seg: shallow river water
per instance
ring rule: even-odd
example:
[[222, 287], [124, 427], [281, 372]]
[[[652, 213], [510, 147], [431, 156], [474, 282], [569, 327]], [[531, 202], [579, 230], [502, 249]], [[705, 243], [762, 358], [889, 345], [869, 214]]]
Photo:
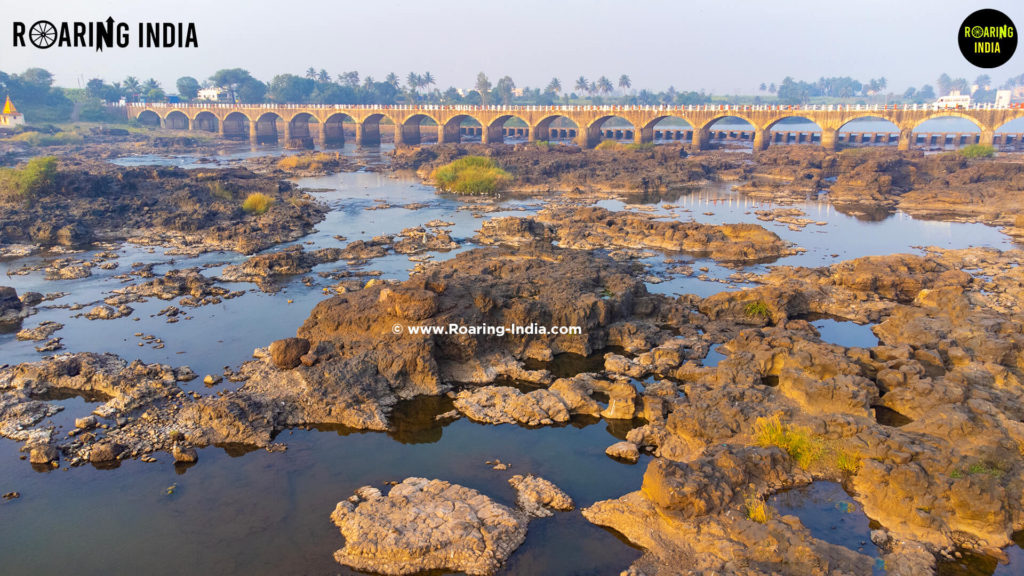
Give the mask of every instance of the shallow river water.
[[[131, 460], [111, 471], [86, 466], [38, 473], [17, 455], [18, 444], [0, 439], [0, 493], [19, 491], [22, 497], [0, 504], [0, 573], [16, 575], [63, 574], [353, 574], [331, 558], [344, 542], [328, 517], [335, 504], [361, 486], [419, 476], [461, 483], [510, 505], [515, 497], [506, 480], [513, 473], [535, 473], [555, 482], [576, 500], [577, 510], [531, 522], [525, 545], [514, 553], [500, 574], [617, 574], [641, 554], [614, 534], [584, 521], [578, 509], [639, 488], [648, 457], [631, 466], [606, 457], [603, 449], [624, 437], [631, 424], [579, 419], [566, 426], [531, 429], [508, 425], [488, 426], [460, 420], [441, 426], [432, 417], [451, 408], [446, 400], [427, 399], [403, 403], [396, 414], [397, 431], [385, 434], [329, 430], [287, 430], [277, 438], [289, 447], [284, 453], [205, 448], [192, 468], [175, 467], [165, 453], [153, 465]], [[5, 277], [2, 283], [22, 291], [69, 292], [69, 296], [44, 304], [23, 326], [51, 319], [66, 325], [58, 332], [68, 351], [113, 352], [125, 358], [189, 366], [201, 375], [241, 365], [256, 347], [295, 333], [332, 281], [317, 277], [317, 272], [346, 268], [343, 262], [315, 268], [312, 287], [290, 277], [277, 293], [265, 293], [248, 284], [225, 284], [246, 294], [216, 305], [184, 309], [191, 318], [171, 325], [155, 313], [172, 302], [132, 303], [134, 314], [118, 320], [73, 318], [124, 284], [112, 276], [131, 270], [132, 262], [154, 263], [157, 276], [172, 268], [203, 267], [205, 275], [216, 276], [223, 264], [243, 261], [241, 254], [215, 253], [196, 257], [164, 256], [163, 250], [127, 245], [117, 247], [119, 268], [78, 280], [46, 281], [40, 272]], [[452, 235], [466, 250], [481, 221], [457, 199], [440, 195], [416, 180], [365, 172], [299, 179], [332, 209], [317, 231], [299, 241], [309, 248], [343, 246], [349, 241], [392, 233], [436, 219], [454, 222]], [[817, 266], [866, 255], [916, 251], [916, 247], [1011, 246], [997, 230], [981, 225], [919, 221], [901, 214], [873, 223], [834, 212], [823, 197], [796, 206], [821, 223], [796, 231], [771, 223], [763, 224], [807, 252], [745, 269], [760, 272], [772, 265]], [[648, 207], [663, 216], [710, 223], [757, 222], [753, 211], [774, 207], [742, 198], [723, 183]], [[661, 254], [650, 259], [651, 291], [668, 294], [694, 293], [704, 296], [739, 285], [727, 278], [737, 271], [700, 258], [687, 258], [695, 276], [671, 276]], [[828, 536], [832, 509], [822, 510], [791, 494], [772, 501], [780, 510], [799, 515], [818, 537], [853, 534], [840, 544], [873, 553], [860, 519], [843, 522], [853, 527]], [[831, 318], [814, 321], [826, 341], [849, 346], [871, 346], [877, 342], [869, 328]], [[38, 360], [37, 343], [17, 341], [11, 332], [0, 334], [0, 365]], [[127, 158], [123, 164], [228, 165], [253, 153], [243, 151], [211, 160], [186, 156]], [[402, 254], [369, 261], [364, 269], [380, 271], [385, 278], [405, 279], [414, 263]], [[52, 420], [65, 430], [97, 404], [75, 397], [59, 400], [66, 409]], [[510, 199], [488, 217], [529, 214], [542, 208], [539, 201]], [[46, 254], [0, 261], [1, 273], [56, 256]], [[1010, 565], [983, 567], [979, 573], [1011, 573], [1024, 559]], [[156, 335], [166, 345], [158, 350], [136, 334]], [[497, 459], [512, 465], [508, 471], [495, 471], [486, 461]], [[200, 378], [182, 387], [209, 394]], [[628, 207], [617, 200], [599, 203], [612, 210]], [[382, 199], [395, 207], [368, 211]], [[81, 311], [52, 307], [85, 303]], [[428, 204], [414, 211], [399, 206], [411, 203]], [[451, 258], [457, 251], [435, 255], [435, 259]]]

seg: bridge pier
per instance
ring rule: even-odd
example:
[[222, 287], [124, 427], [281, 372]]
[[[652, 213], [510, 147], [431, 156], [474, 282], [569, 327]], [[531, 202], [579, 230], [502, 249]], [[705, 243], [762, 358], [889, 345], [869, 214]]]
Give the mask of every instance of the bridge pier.
[[592, 126], [586, 126], [577, 130], [576, 142], [581, 148], [588, 149], [596, 147], [601, 138], [601, 133], [600, 128], [596, 129]]
[[421, 141], [420, 126], [418, 122], [410, 123], [395, 123], [395, 146], [419, 145]]
[[694, 127], [693, 134], [690, 146], [691, 150], [696, 152], [705, 149], [710, 138], [710, 131], [705, 127], [698, 128]]
[[343, 147], [345, 142], [344, 122], [339, 122], [332, 125], [326, 122], [319, 123], [318, 138], [320, 146], [324, 148], [331, 147]]
[[907, 151], [911, 149], [914, 137], [912, 128], [901, 128], [898, 141], [897, 149], [903, 151]]
[[979, 143], [980, 145], [993, 146], [995, 139], [995, 134], [994, 130], [984, 130], [984, 129], [980, 132]]
[[254, 146], [258, 145], [259, 132], [258, 131], [258, 120], [254, 120], [249, 122], [249, 134], [250, 144]]
[[379, 122], [366, 122], [356, 123], [356, 142], [359, 147], [368, 146], [379, 146], [381, 142]]
[[499, 143], [503, 142], [502, 125], [492, 125], [484, 127], [481, 136], [483, 144]]
[[287, 149], [294, 149], [301, 148], [301, 146], [297, 146], [293, 140], [293, 130], [290, 122], [286, 120], [281, 120], [279, 129], [278, 123], [275, 119], [275, 130], [277, 133], [278, 141], [278, 145]]
[[771, 128], [759, 128], [755, 127], [753, 139], [753, 151], [762, 151], [768, 148], [772, 135]]
[[529, 128], [530, 141], [549, 141], [551, 137], [551, 130], [549, 126], [542, 126], [538, 124]]
[[836, 151], [837, 131], [838, 130], [829, 128], [822, 127], [820, 143], [826, 151]]
[[633, 137], [634, 143], [639, 144], [652, 143], [654, 140], [654, 130], [653, 125], [646, 127], [642, 127], [633, 131]]
[[438, 144], [451, 143], [459, 143], [461, 140], [461, 124], [457, 121], [453, 121], [446, 124], [438, 124], [438, 136], [437, 140]]

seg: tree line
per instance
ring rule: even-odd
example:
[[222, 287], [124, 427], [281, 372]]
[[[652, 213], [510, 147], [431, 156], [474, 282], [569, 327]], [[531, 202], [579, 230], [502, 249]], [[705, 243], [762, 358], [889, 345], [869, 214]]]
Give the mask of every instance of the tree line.
[[377, 104], [467, 104], [471, 105], [512, 104], [529, 104], [546, 105], [584, 101], [596, 104], [611, 103], [634, 104], [694, 104], [710, 102], [711, 96], [703, 92], [679, 91], [672, 87], [659, 93], [649, 90], [631, 91], [632, 82], [628, 74], [621, 74], [614, 83], [606, 75], [592, 81], [582, 76], [576, 79], [572, 90], [565, 90], [559, 78], [552, 78], [544, 88], [519, 87], [510, 76], [503, 76], [493, 83], [484, 72], [479, 73], [474, 87], [469, 90], [459, 90], [453, 86], [442, 90], [431, 72], [409, 72], [403, 80], [395, 73], [389, 73], [381, 82], [370, 76], [361, 76], [358, 71], [347, 71], [333, 75], [326, 70], [310, 67], [301, 75], [288, 73], [275, 75], [270, 82], [263, 82], [241, 68], [219, 70], [203, 82], [191, 76], [180, 77], [175, 84], [178, 94], [169, 96], [158, 82], [152, 79], [142, 82], [131, 76], [120, 82], [109, 83], [97, 78], [89, 80], [85, 89], [90, 97], [108, 102], [137, 101], [196, 100], [203, 88], [217, 88], [226, 102], [241, 103]]
[[[799, 81], [787, 76], [778, 86], [774, 83], [761, 83], [758, 91], [773, 93], [776, 97], [778, 102], [784, 104], [806, 104], [816, 100], [835, 98], [846, 99], [853, 98], [884, 97], [890, 102], [926, 103], [956, 91], [971, 96], [975, 102], [991, 102], [995, 100], [996, 90], [989, 75], [981, 74], [974, 79], [973, 83], [964, 78], [953, 78], [944, 72], [937, 79], [934, 86], [926, 83], [919, 88], [912, 86], [900, 94], [886, 92], [888, 83], [885, 77], [870, 80], [865, 83], [850, 77], [823, 77], [813, 82]], [[1024, 74], [1007, 79], [1001, 88], [1010, 89], [1024, 84]]]

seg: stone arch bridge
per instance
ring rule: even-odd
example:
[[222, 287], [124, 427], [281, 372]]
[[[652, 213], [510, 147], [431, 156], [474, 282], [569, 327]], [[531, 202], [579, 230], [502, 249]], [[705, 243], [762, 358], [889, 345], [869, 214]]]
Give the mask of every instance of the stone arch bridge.
[[[582, 147], [595, 147], [606, 134], [605, 123], [617, 117], [616, 132], [638, 143], [653, 142], [656, 123], [671, 118], [686, 121], [692, 128], [691, 148], [706, 148], [714, 124], [725, 118], [736, 117], [751, 123], [755, 150], [766, 149], [771, 141], [771, 129], [784, 120], [792, 118], [812, 121], [821, 128], [819, 143], [827, 149], [835, 149], [838, 130], [850, 121], [862, 118], [889, 120], [899, 129], [899, 149], [910, 149], [915, 129], [928, 119], [957, 116], [971, 121], [980, 129], [979, 143], [992, 145], [996, 130], [1010, 121], [1024, 117], [1024, 106], [998, 108], [988, 104], [945, 109], [934, 105], [847, 106], [839, 105], [795, 106], [754, 105], [639, 106], [567, 106], [363, 105], [229, 104], [128, 103], [127, 115], [141, 122], [176, 129], [205, 130], [227, 136], [246, 137], [254, 143], [275, 139], [287, 147], [309, 147], [316, 143], [325, 146], [345, 143], [345, 124], [354, 125], [356, 143], [363, 146], [380, 145], [382, 129], [393, 129], [395, 145], [420, 145], [422, 129], [437, 129], [437, 143], [459, 142], [466, 123], [476, 127], [484, 143], [501, 142], [506, 132], [522, 134], [532, 141], [549, 140], [552, 136], [569, 135]], [[621, 129], [621, 119], [633, 127]], [[507, 130], [505, 124], [510, 121], [515, 130]]]

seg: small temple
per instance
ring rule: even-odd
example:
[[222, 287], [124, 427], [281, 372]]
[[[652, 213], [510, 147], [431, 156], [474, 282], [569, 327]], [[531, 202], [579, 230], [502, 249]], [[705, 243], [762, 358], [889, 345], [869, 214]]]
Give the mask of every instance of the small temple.
[[24, 124], [25, 122], [23, 114], [19, 113], [8, 95], [5, 102], [2, 113], [0, 113], [0, 127], [10, 127]]

